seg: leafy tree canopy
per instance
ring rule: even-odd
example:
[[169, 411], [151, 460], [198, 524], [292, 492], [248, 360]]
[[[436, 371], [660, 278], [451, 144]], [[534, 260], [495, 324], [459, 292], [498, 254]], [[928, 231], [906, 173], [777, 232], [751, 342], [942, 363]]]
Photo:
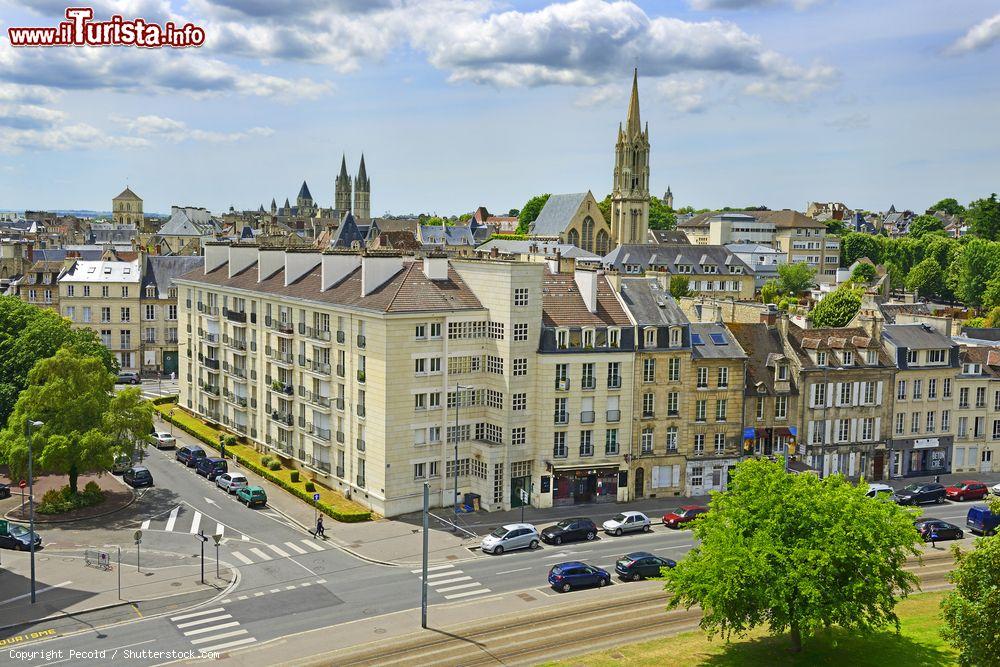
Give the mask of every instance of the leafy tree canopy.
[[551, 195], [548, 193], [531, 197], [520, 210], [518, 217], [518, 221], [517, 234], [528, 234], [530, 224], [534, 222], [537, 218], [548, 199]]
[[878, 237], [869, 234], [861, 233], [849, 233], [842, 237], [841, 255], [844, 266], [849, 266], [862, 257], [866, 257], [876, 264], [881, 263], [881, 248]]
[[966, 211], [965, 207], [958, 203], [955, 198], [945, 198], [932, 205], [929, 210], [934, 211], [940, 211], [948, 214], [962, 216]]
[[863, 293], [863, 289], [851, 283], [845, 283], [823, 298], [809, 313], [807, 317], [813, 326], [822, 328], [846, 326], [859, 311]]
[[783, 459], [776, 462], [763, 459], [744, 461], [737, 465], [727, 492], [713, 495], [709, 511], [692, 525], [697, 545], [675, 568], [663, 570], [670, 608], [700, 606], [703, 612], [701, 627], [712, 634], [739, 635], [766, 623], [774, 633], [789, 630], [793, 650], [800, 651], [803, 637], [831, 624], [858, 631], [868, 631], [899, 623], [893, 607], [918, 583], [915, 575], [903, 569], [909, 556], [917, 554], [918, 535], [912, 523], [914, 515], [894, 503], [866, 498], [864, 486], [853, 486], [838, 474], [822, 479], [812, 475], [786, 473]]
[[980, 307], [986, 294], [988, 281], [1000, 272], [1000, 243], [995, 243], [979, 238], [971, 238], [958, 252], [949, 270], [949, 276], [955, 296], [967, 306]]
[[990, 197], [976, 200], [969, 205], [965, 219], [969, 226], [972, 233], [984, 239], [1000, 240], [1000, 203], [997, 199], [997, 194], [993, 193]]
[[876, 274], [876, 267], [873, 265], [866, 262], [862, 262], [857, 264], [851, 273], [851, 280], [861, 283], [866, 284], [872, 281]]
[[677, 298], [690, 296], [691, 292], [689, 288], [689, 280], [687, 276], [679, 275], [673, 275], [670, 279], [670, 285], [669, 290], [672, 297]]
[[520, 210], [515, 208], [513, 208], [508, 211], [508, 216], [516, 217], [520, 215]]
[[[666, 230], [673, 229], [676, 225], [676, 216], [672, 210], [656, 196], [650, 196], [649, 221], [649, 228], [656, 230]], [[610, 217], [606, 220], [610, 221]]]
[[102, 429], [109, 437], [115, 452], [127, 455], [131, 458], [139, 451], [145, 449], [146, 439], [153, 429], [153, 404], [141, 396], [141, 387], [131, 387], [116, 394], [111, 398], [108, 410], [103, 417]]
[[781, 294], [781, 287], [777, 280], [773, 279], [770, 279], [763, 284], [761, 288], [761, 295], [763, 303], [776, 304], [778, 301]]
[[811, 288], [814, 281], [815, 269], [805, 263], [791, 263], [778, 266], [779, 283], [783, 292], [787, 294], [797, 295]]
[[944, 225], [941, 219], [935, 216], [924, 214], [916, 217], [910, 222], [908, 235], [914, 238], [920, 238], [926, 234], [939, 233], [944, 233]]
[[913, 268], [907, 276], [906, 285], [907, 290], [916, 292], [921, 296], [927, 298], [935, 298], [941, 295], [944, 288], [944, 276], [940, 264], [932, 258], [928, 257]]

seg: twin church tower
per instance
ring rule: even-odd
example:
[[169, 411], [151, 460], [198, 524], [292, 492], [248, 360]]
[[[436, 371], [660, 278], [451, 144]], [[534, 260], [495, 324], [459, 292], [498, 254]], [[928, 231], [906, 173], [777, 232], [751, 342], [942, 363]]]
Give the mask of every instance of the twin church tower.
[[346, 156], [342, 157], [341, 171], [335, 180], [335, 189], [334, 208], [336, 213], [335, 217], [339, 220], [348, 212], [352, 212], [357, 221], [370, 221], [371, 196], [370, 183], [366, 171], [364, 155], [362, 154], [358, 173], [353, 183], [353, 206], [352, 202], [352, 181], [347, 171], [346, 162]]

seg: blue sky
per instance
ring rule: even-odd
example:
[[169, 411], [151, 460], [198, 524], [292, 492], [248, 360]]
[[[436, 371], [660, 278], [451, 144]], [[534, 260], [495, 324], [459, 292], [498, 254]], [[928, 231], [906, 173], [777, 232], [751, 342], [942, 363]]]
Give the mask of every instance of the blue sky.
[[168, 211], [171, 204], [246, 208], [294, 197], [303, 178], [320, 204], [332, 205], [333, 181], [345, 152], [353, 174], [363, 150], [372, 184], [372, 212], [466, 212], [479, 205], [503, 212], [539, 192], [593, 191], [599, 199], [610, 190], [614, 135], [625, 114], [632, 66], [639, 63], [642, 115], [651, 130], [653, 191], [671, 186], [678, 204], [700, 207], [754, 204], [802, 209], [811, 200], [840, 200], [856, 208], [923, 207], [947, 195], [964, 202], [1000, 189], [1000, 9], [995, 1], [867, 0], [574, 0], [570, 2], [469, 0], [94, 0], [95, 14], [194, 22], [208, 32], [204, 48], [183, 50], [116, 48], [14, 49], [7, 44], [6, 27], [56, 24], [66, 5], [55, 0], [0, 0], [0, 208], [107, 208], [126, 182], [145, 200], [147, 211]]

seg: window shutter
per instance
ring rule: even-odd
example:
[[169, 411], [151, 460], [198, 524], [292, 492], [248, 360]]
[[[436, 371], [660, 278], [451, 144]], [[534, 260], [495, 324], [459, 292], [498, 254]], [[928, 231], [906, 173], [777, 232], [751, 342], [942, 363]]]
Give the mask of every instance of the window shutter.
[[849, 440], [853, 442], [857, 441], [858, 419], [853, 417], [850, 422]]
[[856, 406], [861, 404], [861, 398], [862, 400], [861, 391], [862, 382], [854, 382], [853, 392], [852, 399], [852, 405]]
[[880, 406], [882, 403], [883, 381], [878, 381], [876, 388], [876, 403]]
[[815, 421], [810, 420], [808, 423], [807, 431], [807, 443], [812, 445], [813, 441], [815, 429]]
[[680, 465], [675, 463], [672, 467], [672, 482], [671, 486], [681, 486], [680, 475]]
[[827, 394], [826, 407], [832, 407], [834, 399], [834, 383], [827, 383]]
[[880, 423], [881, 419], [880, 417], [876, 417], [875, 419], [873, 435], [874, 440], [877, 441], [881, 439]]
[[833, 420], [824, 420], [825, 428], [825, 435], [824, 442], [829, 443], [833, 441]]

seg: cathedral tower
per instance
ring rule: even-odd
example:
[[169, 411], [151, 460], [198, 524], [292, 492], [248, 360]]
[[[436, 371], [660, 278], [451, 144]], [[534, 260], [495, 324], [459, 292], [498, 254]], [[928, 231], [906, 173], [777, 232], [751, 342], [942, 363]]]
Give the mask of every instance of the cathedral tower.
[[370, 179], [367, 177], [364, 156], [362, 153], [358, 175], [355, 180], [354, 189], [354, 203], [353, 210], [355, 217], [360, 224], [367, 224], [370, 220]]
[[634, 75], [630, 101], [624, 129], [620, 124], [615, 150], [615, 161], [611, 202], [611, 220], [612, 240], [615, 245], [647, 243], [649, 211], [649, 155], [648, 124], [645, 128], [641, 125], [640, 118], [636, 68]]
[[342, 156], [342, 163], [340, 172], [335, 181], [335, 199], [334, 204], [335, 214], [338, 221], [347, 213], [351, 211], [351, 196], [352, 188], [351, 179], [347, 172], [346, 163], [346, 156]]

